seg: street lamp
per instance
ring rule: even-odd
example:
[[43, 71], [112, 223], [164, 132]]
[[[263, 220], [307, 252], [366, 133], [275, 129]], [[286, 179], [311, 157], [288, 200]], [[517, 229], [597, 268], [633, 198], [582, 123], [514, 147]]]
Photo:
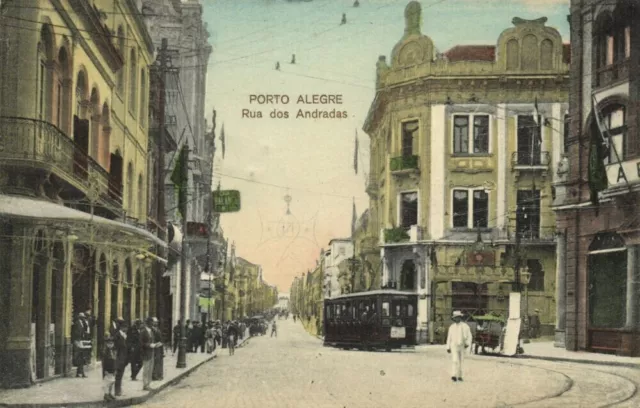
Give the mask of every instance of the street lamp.
[[531, 273], [529, 272], [528, 267], [525, 266], [521, 274], [522, 283], [525, 289], [524, 304], [524, 313], [523, 334], [522, 339], [524, 344], [530, 343], [529, 336], [529, 327], [528, 304], [528, 285], [530, 282], [531, 277]]

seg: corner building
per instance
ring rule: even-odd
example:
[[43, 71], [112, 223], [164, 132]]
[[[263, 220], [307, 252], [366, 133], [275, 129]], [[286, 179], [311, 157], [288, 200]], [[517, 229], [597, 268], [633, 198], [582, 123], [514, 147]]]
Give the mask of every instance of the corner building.
[[71, 369], [71, 324], [78, 313], [91, 309], [96, 322], [91, 328], [94, 361], [112, 321], [120, 316], [129, 321], [147, 315], [151, 266], [157, 259], [157, 248], [167, 245], [147, 230], [148, 69], [153, 53], [153, 46], [134, 0], [52, 1], [19, 0], [3, 2], [0, 31], [0, 303], [0, 377], [3, 387], [24, 387], [57, 375], [67, 375]]
[[[381, 55], [377, 64], [376, 94], [363, 129], [371, 138], [370, 178], [367, 188], [370, 198], [370, 227], [378, 232], [382, 270], [382, 287], [418, 292], [418, 342], [437, 341], [435, 329], [446, 327], [452, 310], [463, 310], [472, 315], [493, 312], [507, 314], [509, 293], [527, 272], [531, 276], [523, 309], [532, 313], [538, 308], [543, 330], [553, 334], [555, 314], [556, 247], [554, 238], [555, 219], [550, 207], [554, 192], [552, 187], [564, 150], [564, 120], [568, 110], [568, 49], [557, 30], [545, 25], [546, 17], [534, 20], [513, 19], [513, 27], [503, 30], [495, 45], [458, 45], [443, 53], [438, 52], [432, 40], [421, 32], [421, 7], [413, 0], [405, 9], [405, 33], [391, 53], [390, 63]], [[515, 257], [521, 258], [521, 269], [515, 269]]]
[[568, 173], [561, 187], [561, 198], [555, 206], [558, 228], [562, 238], [558, 243], [564, 260], [560, 266], [557, 336], [559, 345], [564, 344], [568, 350], [582, 350], [640, 356], [640, 309], [638, 249], [640, 242], [640, 226], [638, 222], [640, 179], [640, 146], [638, 104], [640, 93], [640, 26], [639, 5], [637, 1], [609, 0], [573, 0], [570, 17], [572, 49]]

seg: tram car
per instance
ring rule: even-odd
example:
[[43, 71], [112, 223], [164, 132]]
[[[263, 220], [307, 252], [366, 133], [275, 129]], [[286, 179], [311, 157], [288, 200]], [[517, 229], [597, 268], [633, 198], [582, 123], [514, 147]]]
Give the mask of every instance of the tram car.
[[394, 290], [376, 290], [337, 296], [333, 298], [324, 300], [323, 324], [324, 328], [324, 345], [347, 349], [356, 348], [363, 350], [383, 349], [387, 351], [415, 346], [417, 342], [416, 334], [417, 322], [417, 293]]

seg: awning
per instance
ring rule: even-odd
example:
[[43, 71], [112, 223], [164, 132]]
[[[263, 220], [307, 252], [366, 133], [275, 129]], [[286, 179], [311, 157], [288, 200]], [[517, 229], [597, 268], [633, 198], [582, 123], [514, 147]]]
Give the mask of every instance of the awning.
[[48, 201], [32, 198], [4, 195], [0, 195], [0, 216], [6, 216], [14, 218], [33, 219], [46, 221], [65, 222], [69, 222], [72, 229], [74, 223], [87, 223], [94, 227], [98, 230], [128, 236], [134, 239], [140, 239], [149, 242], [149, 244], [157, 245], [166, 248], [167, 244], [149, 231], [121, 222], [93, 215]]

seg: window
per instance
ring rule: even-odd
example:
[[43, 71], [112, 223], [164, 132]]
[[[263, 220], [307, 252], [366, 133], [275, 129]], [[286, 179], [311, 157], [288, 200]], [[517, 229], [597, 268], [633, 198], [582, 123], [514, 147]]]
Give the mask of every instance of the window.
[[608, 160], [605, 161], [605, 164], [618, 163], [618, 158], [623, 161], [624, 157], [624, 148], [626, 128], [626, 119], [625, 108], [622, 106], [615, 106], [610, 108], [609, 108], [604, 112], [603, 127], [602, 131], [607, 134], [611, 142], [610, 143], [609, 155]]
[[145, 106], [146, 88], [146, 77], [144, 69], [140, 72], [140, 87], [141, 91], [140, 95], [139, 118], [139, 122], [142, 127], [144, 127], [146, 123], [146, 116], [145, 118], [146, 112]]
[[521, 238], [530, 239], [539, 239], [540, 221], [540, 190], [518, 190], [517, 195], [516, 224], [516, 232]]
[[408, 317], [412, 317], [413, 315], [413, 305], [409, 304], [408, 307], [407, 311], [407, 315]]
[[624, 37], [625, 45], [624, 52], [625, 58], [630, 58], [631, 54], [631, 30], [630, 26], [628, 26], [624, 28]]
[[[117, 31], [118, 49], [119, 50], [124, 62], [125, 62], [125, 33], [123, 27], [119, 26]], [[122, 94], [124, 91], [124, 76], [125, 68], [126, 64], [124, 64], [120, 69], [117, 74], [117, 90]]]
[[530, 274], [530, 280], [528, 286], [528, 291], [544, 291], [545, 289], [544, 271], [541, 264], [539, 260], [535, 259], [527, 259], [527, 267]]
[[468, 225], [468, 217], [469, 213], [468, 198], [468, 190], [454, 190], [453, 195], [453, 228], [466, 228]]
[[135, 49], [132, 49], [130, 53], [130, 58], [129, 93], [129, 108], [130, 112], [135, 114], [136, 110], [136, 105], [137, 99], [136, 95], [137, 83], [137, 62]]
[[77, 77], [76, 86], [76, 114], [79, 118], [83, 118], [82, 111], [82, 103], [85, 99], [86, 85], [86, 80], [83, 72], [79, 72]]
[[[453, 154], [485, 154], [489, 152], [489, 115], [454, 115], [454, 122], [453, 149]], [[469, 122], [473, 123], [473, 132], [471, 136]]]
[[400, 197], [400, 218], [400, 226], [407, 229], [414, 225], [418, 225], [418, 196], [417, 192], [413, 192], [409, 193], [402, 193]]
[[382, 301], [382, 316], [387, 317], [389, 316], [390, 310], [390, 305], [388, 301], [384, 301], [383, 303]]
[[346, 248], [343, 246], [342, 245], [339, 249], [339, 255], [343, 255], [343, 257], [346, 253]]
[[138, 217], [141, 221], [144, 217], [144, 212], [145, 208], [144, 201], [143, 177], [141, 173], [138, 178]]
[[539, 134], [539, 128], [538, 123], [541, 123], [542, 118], [539, 115], [537, 124], [533, 115], [519, 115], [517, 118], [517, 165], [534, 166], [541, 164], [541, 137]]
[[453, 189], [452, 217], [454, 228], [488, 228], [488, 211], [489, 207], [488, 200], [488, 194], [483, 190], [478, 189], [474, 190], [460, 189]]
[[406, 122], [402, 124], [402, 142], [401, 146], [402, 150], [402, 156], [413, 156], [413, 145], [415, 136], [417, 136], [418, 127], [418, 121], [412, 121], [410, 122]]

